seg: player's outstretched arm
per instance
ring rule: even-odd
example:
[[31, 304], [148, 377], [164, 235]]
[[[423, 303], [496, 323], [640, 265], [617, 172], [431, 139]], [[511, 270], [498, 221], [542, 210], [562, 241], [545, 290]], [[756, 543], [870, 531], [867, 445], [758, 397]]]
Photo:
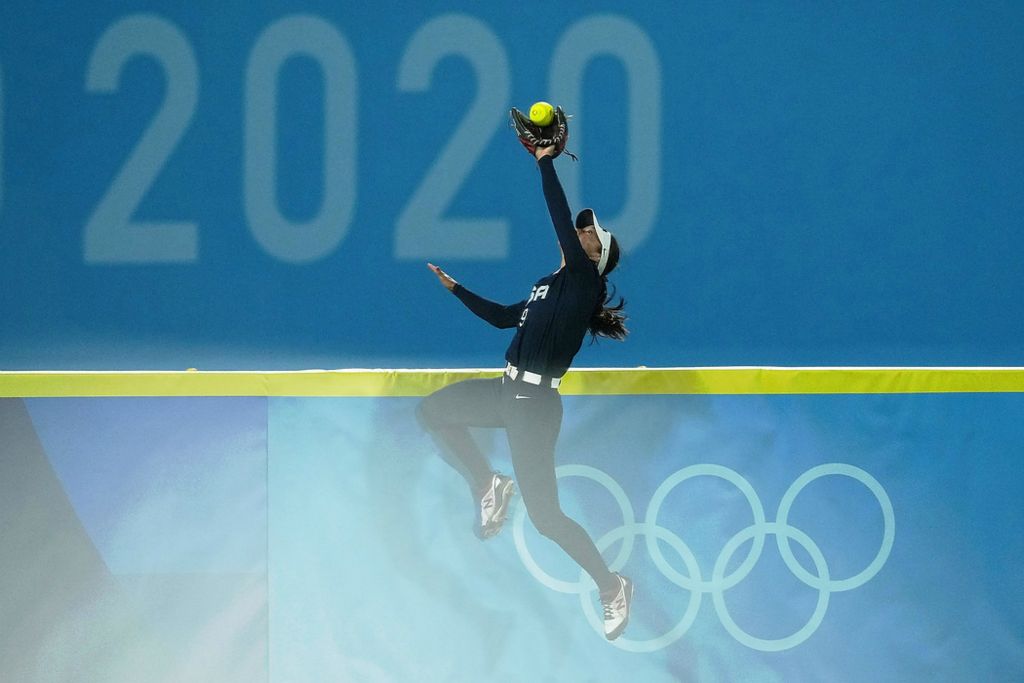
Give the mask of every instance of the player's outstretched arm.
[[435, 275], [443, 286], [454, 294], [469, 310], [482, 319], [494, 326], [502, 329], [513, 327], [518, 324], [526, 303], [526, 300], [507, 306], [485, 299], [465, 288], [439, 267], [429, 262], [428, 267]]
[[541, 172], [543, 191], [555, 232], [567, 266], [572, 270], [590, 269], [592, 262], [582, 246], [576, 231], [571, 211], [554, 167], [555, 147], [537, 148], [534, 154]]

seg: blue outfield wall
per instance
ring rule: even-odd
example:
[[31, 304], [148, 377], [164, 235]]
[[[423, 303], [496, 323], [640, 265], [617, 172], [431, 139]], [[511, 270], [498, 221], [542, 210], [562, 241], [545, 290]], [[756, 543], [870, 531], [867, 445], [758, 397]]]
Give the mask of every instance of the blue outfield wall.
[[438, 287], [424, 262], [439, 263], [466, 285], [498, 301], [519, 301], [558, 258], [535, 171], [506, 127], [506, 110], [546, 98], [573, 113], [571, 146], [582, 160], [557, 162], [573, 208], [593, 205], [622, 240], [626, 256], [613, 280], [627, 300], [634, 336], [626, 343], [584, 348], [578, 363], [585, 366], [770, 365], [1020, 365], [1022, 327], [1024, 174], [1024, 5], [1018, 2], [696, 3], [562, 3], [266, 2], [179, 3], [166, 0], [79, 3], [10, 0], [0, 3], [0, 369], [298, 369], [314, 367], [490, 367], [499, 363], [507, 337], [475, 320]]
[[[204, 373], [181, 373], [173, 390], [156, 374], [92, 378], [92, 391], [66, 374], [63, 392], [46, 389], [47, 376], [0, 378], [0, 616], [0, 678], [22, 681], [503, 681], [1016, 681], [1024, 674], [1024, 595], [1016, 568], [1024, 552], [1020, 445], [1024, 440], [1024, 370], [908, 370], [868, 371], [747, 369], [741, 386], [734, 375], [706, 375], [697, 389], [698, 370], [670, 371], [677, 390], [653, 382], [659, 372], [573, 373], [564, 396], [565, 419], [558, 447], [561, 504], [594, 536], [610, 564], [636, 579], [633, 619], [624, 637], [610, 645], [598, 630], [594, 587], [557, 548], [536, 534], [519, 505], [500, 537], [482, 544], [471, 533], [472, 509], [462, 481], [439, 458], [413, 416], [419, 394], [472, 373], [399, 373], [387, 391], [329, 373], [315, 373], [321, 393], [311, 391], [308, 373], [258, 378], [273, 390], [240, 395], [245, 374], [203, 385]], [[510, 467], [501, 432], [479, 429], [475, 434], [500, 470]], [[123, 384], [117, 396], [101, 385], [111, 378]]]

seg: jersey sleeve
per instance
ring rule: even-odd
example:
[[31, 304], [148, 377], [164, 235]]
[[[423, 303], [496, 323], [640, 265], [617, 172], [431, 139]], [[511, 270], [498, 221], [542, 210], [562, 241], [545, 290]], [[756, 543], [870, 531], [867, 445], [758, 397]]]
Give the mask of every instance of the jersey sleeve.
[[561, 184], [554, 167], [553, 157], [544, 156], [538, 162], [542, 178], [543, 191], [554, 228], [569, 270], [577, 271], [593, 268], [593, 263], [584, 250], [575, 229], [573, 218]]
[[494, 326], [502, 329], [514, 327], [519, 323], [522, 312], [526, 304], [526, 300], [510, 305], [502, 305], [486, 299], [470, 291], [460, 284], [456, 284], [452, 292], [469, 310], [482, 319]]

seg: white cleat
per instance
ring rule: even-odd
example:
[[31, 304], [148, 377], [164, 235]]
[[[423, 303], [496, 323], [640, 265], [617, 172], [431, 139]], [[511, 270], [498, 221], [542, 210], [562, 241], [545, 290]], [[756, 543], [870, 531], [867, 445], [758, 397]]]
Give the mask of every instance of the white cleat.
[[617, 573], [615, 575], [619, 585], [618, 590], [608, 595], [602, 593], [601, 598], [604, 615], [604, 628], [606, 637], [609, 641], [617, 639], [625, 629], [628, 623], [631, 603], [633, 596], [633, 582], [628, 578]]
[[493, 474], [491, 482], [481, 497], [479, 505], [479, 518], [475, 528], [477, 535], [483, 540], [491, 538], [499, 533], [508, 515], [511, 500], [515, 492], [514, 482], [510, 477], [500, 474]]

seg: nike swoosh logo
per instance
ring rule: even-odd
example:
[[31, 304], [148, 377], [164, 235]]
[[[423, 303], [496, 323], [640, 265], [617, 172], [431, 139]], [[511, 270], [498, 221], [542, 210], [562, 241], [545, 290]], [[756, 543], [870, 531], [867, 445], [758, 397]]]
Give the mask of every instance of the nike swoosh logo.
[[516, 394], [515, 399], [529, 399], [532, 397], [528, 396], [525, 396], [520, 394]]

